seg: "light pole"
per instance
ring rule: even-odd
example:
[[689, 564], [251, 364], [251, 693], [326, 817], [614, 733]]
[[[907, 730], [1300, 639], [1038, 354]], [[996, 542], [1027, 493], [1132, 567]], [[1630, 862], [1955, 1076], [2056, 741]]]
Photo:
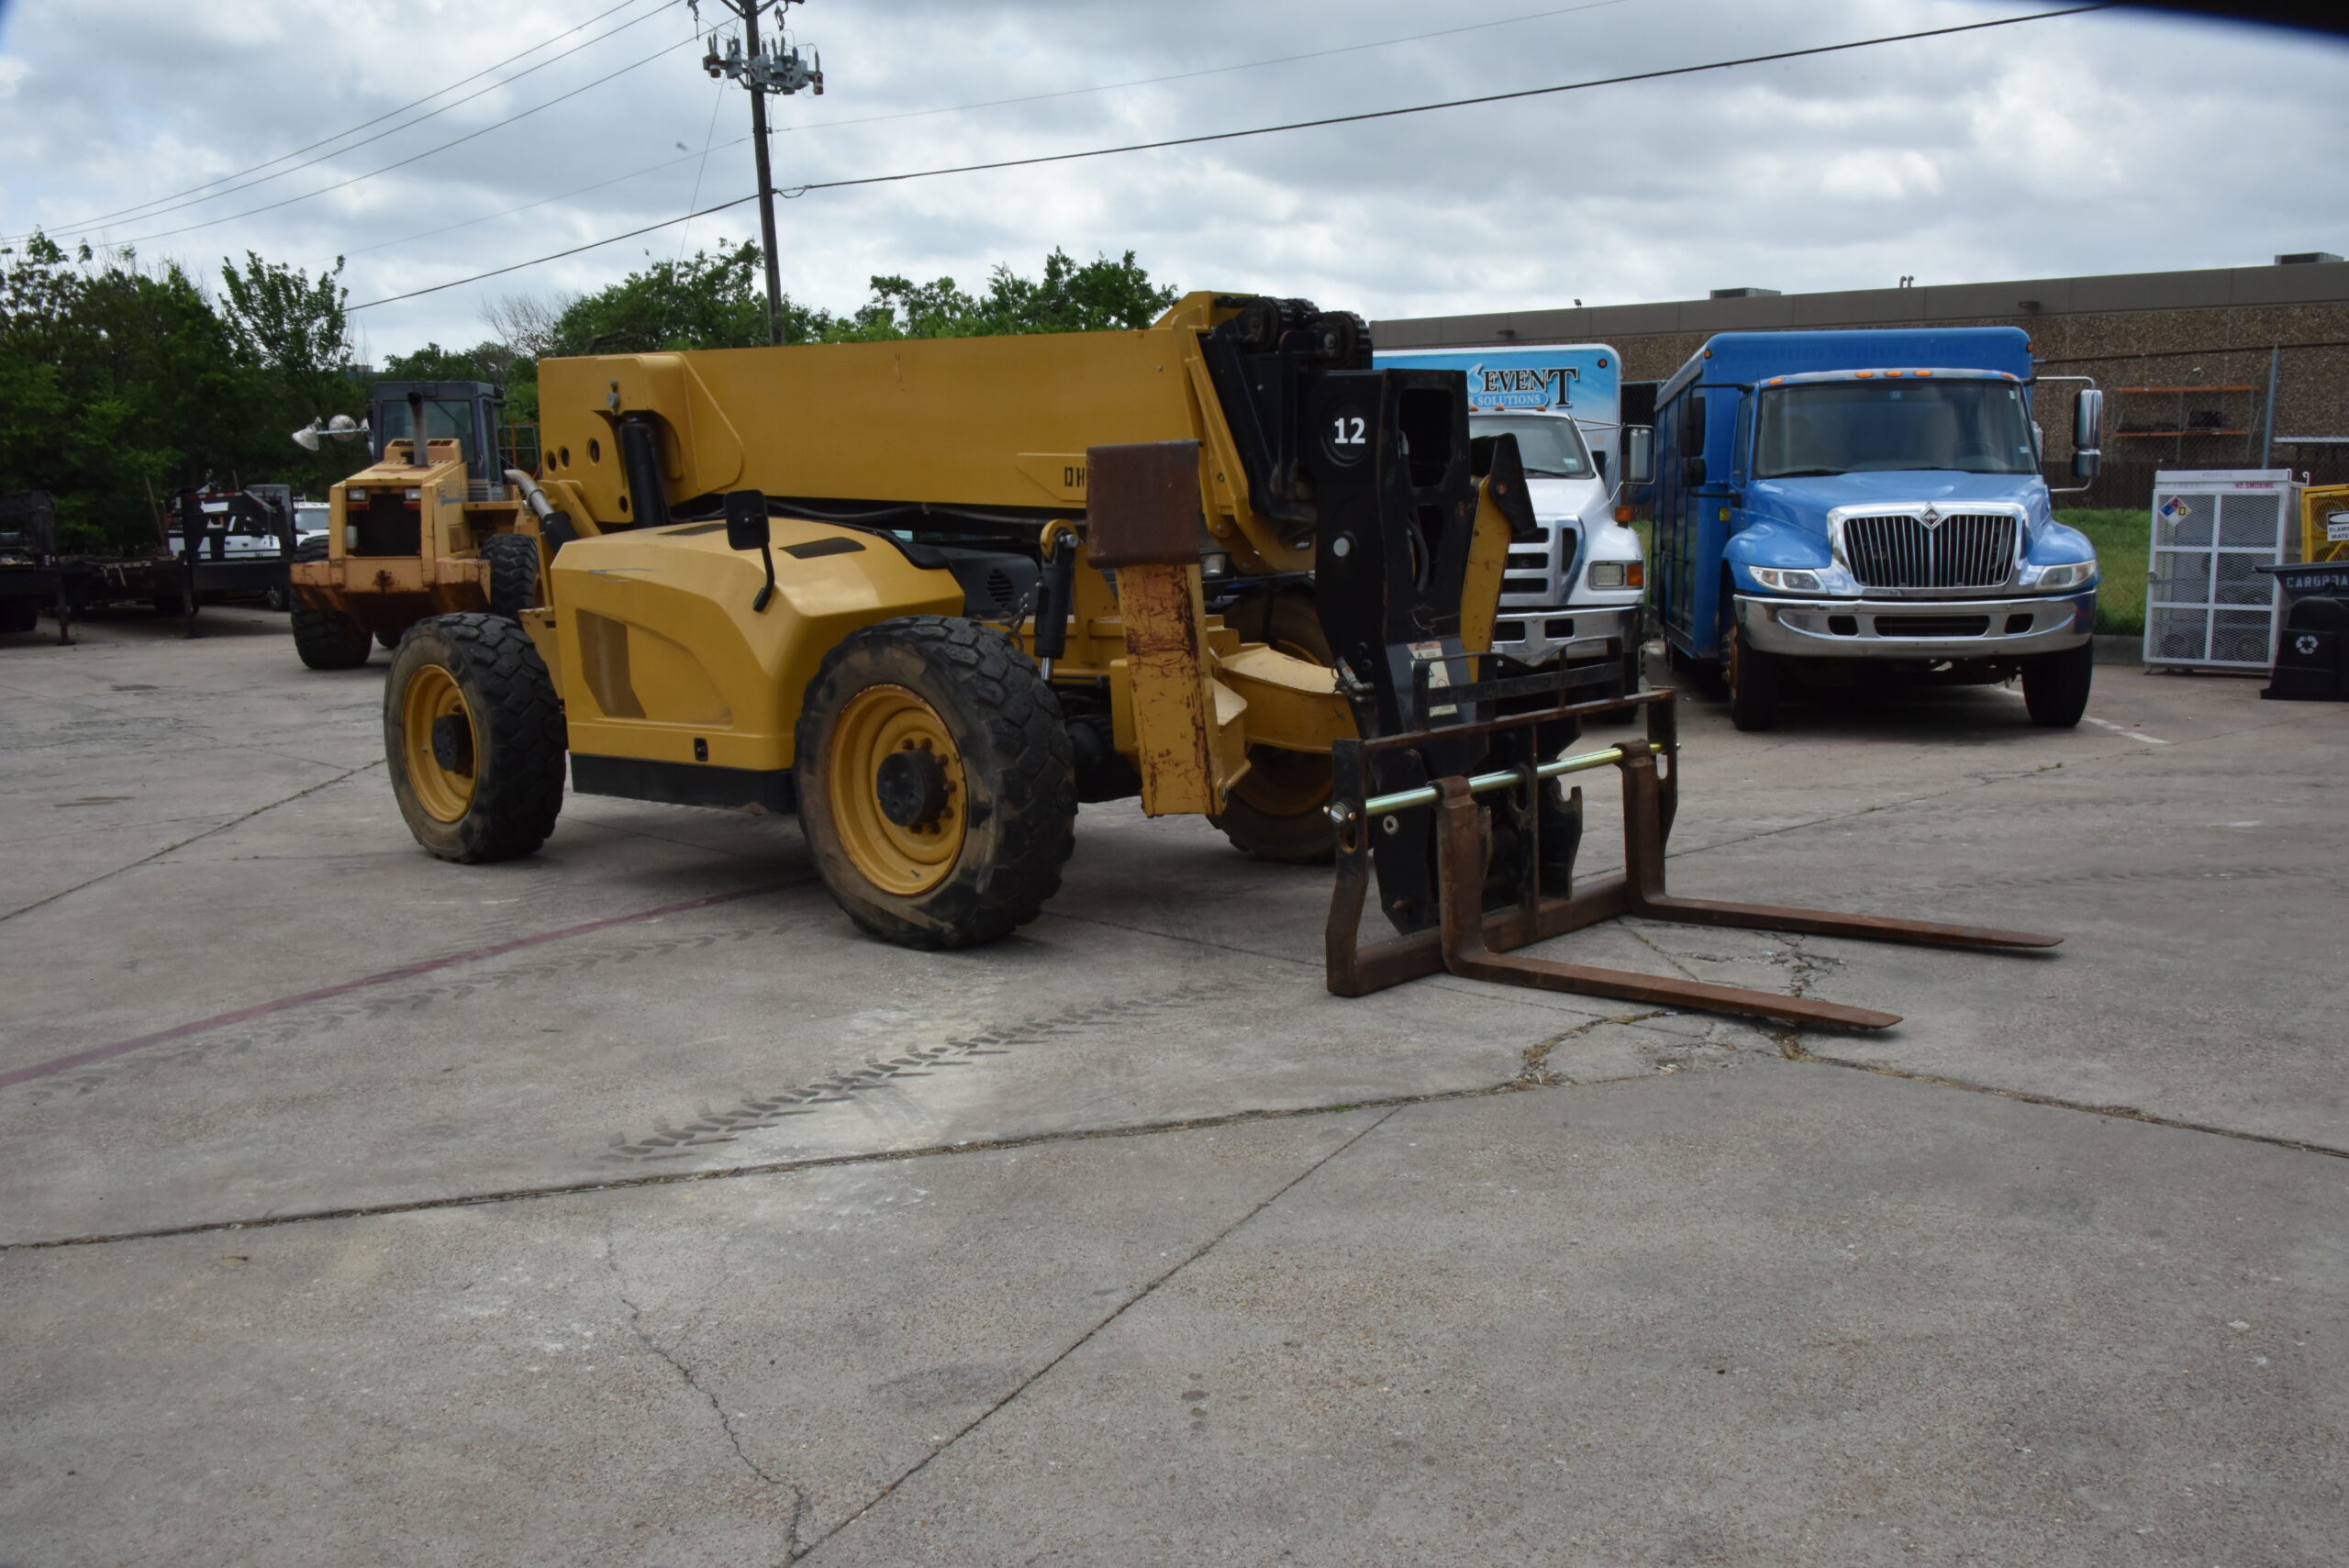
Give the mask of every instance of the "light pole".
[[[732, 78], [751, 92], [752, 137], [761, 217], [770, 343], [780, 344], [784, 339], [778, 251], [765, 100], [769, 94], [791, 95], [806, 88], [821, 96], [824, 80], [818, 54], [811, 48], [805, 54], [783, 36], [782, 15], [795, 0], [723, 0], [743, 24], [742, 37], [727, 40], [726, 52], [720, 53], [718, 37], [713, 32], [702, 64], [711, 78]], [[770, 5], [775, 9], [778, 37], [763, 49], [759, 30], [759, 14]]]

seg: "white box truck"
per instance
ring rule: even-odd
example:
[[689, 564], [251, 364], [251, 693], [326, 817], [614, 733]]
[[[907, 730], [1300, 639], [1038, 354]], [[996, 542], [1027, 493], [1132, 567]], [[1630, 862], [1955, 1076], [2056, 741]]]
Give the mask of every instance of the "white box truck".
[[1624, 694], [1638, 690], [1645, 582], [1644, 558], [1622, 491], [1626, 448], [1621, 415], [1621, 356], [1608, 344], [1498, 346], [1479, 349], [1377, 350], [1375, 365], [1456, 369], [1467, 373], [1471, 437], [1513, 433], [1525, 465], [1542, 541], [1514, 544], [1509, 550], [1495, 631], [1495, 652], [1527, 669], [1610, 661], [1616, 664]]

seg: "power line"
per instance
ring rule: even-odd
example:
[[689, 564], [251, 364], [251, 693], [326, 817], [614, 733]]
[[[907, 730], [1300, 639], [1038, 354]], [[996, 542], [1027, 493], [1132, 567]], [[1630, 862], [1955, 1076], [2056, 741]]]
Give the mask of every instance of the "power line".
[[129, 246], [195, 231], [272, 211], [355, 184], [407, 165], [476, 139], [571, 99], [638, 69], [683, 46], [700, 41], [691, 37], [664, 46], [626, 66], [503, 119], [477, 128], [466, 134], [360, 174], [254, 208], [119, 242]]
[[[1241, 129], [1030, 157], [809, 183], [795, 187], [790, 195], [957, 174], [1038, 165], [1242, 139], [1295, 130], [1355, 123], [1700, 73], [1744, 66], [1814, 57], [1894, 43], [1957, 35], [2040, 20], [2082, 15], [2111, 8], [2110, 0], [2064, 9], [1598, 79]], [[518, 263], [346, 307], [357, 311], [430, 295], [562, 259], [751, 203], [754, 194]]]
[[[1592, 0], [1588, 3], [1478, 23], [1257, 61], [1246, 61], [1147, 78], [958, 106], [951, 106], [782, 128], [785, 134], [1014, 106], [1255, 69], [1539, 20], [1629, 3], [1632, 0]], [[562, 200], [604, 189], [619, 183], [750, 142], [748, 136], [707, 148], [704, 153], [667, 160], [561, 194], [453, 224], [349, 250], [345, 254], [355, 255], [437, 236], [501, 217], [514, 216]]]
[[[257, 181], [246, 181], [240, 185], [231, 185], [228, 190], [211, 190], [215, 185], [225, 185], [229, 181], [237, 181], [250, 173], [261, 173], [261, 169], [267, 169], [272, 164], [281, 164], [291, 157], [300, 157], [305, 152], [314, 152], [330, 141], [340, 141], [347, 136], [352, 136], [373, 125], [381, 125], [395, 115], [403, 115], [421, 104], [427, 104], [447, 92], [456, 92], [457, 87], [465, 87], [466, 83], [476, 83], [492, 71], [503, 71], [504, 66], [510, 66], [526, 54], [533, 54], [562, 38], [571, 38], [571, 33], [578, 33], [579, 28], [590, 28], [615, 12], [624, 12], [631, 5], [639, 5], [642, 0], [620, 0], [620, 4], [603, 12], [598, 12], [583, 23], [558, 33], [552, 38], [543, 38], [527, 50], [521, 50], [521, 54], [510, 54], [494, 66], [488, 66], [473, 72], [460, 83], [451, 83], [418, 98], [414, 98], [396, 108], [388, 108], [373, 119], [362, 119], [361, 123], [330, 136], [325, 136], [302, 148], [295, 148], [290, 152], [284, 152], [246, 169], [239, 169], [234, 173], [226, 173], [198, 185], [190, 185], [190, 188], [152, 199], [149, 202], [136, 202], [130, 206], [119, 206], [109, 214], [102, 214], [95, 218], [83, 218], [42, 231], [52, 237], [59, 235], [75, 235], [100, 228], [119, 218], [131, 218], [132, 215], [142, 223], [149, 218], [158, 218], [168, 211], [178, 211], [183, 206], [201, 206], [206, 202], [213, 202], [225, 195], [234, 195], [239, 190], [250, 190], [255, 185], [263, 185], [273, 179], [317, 164], [321, 164], [331, 157], [340, 157], [345, 152], [352, 152], [365, 146], [408, 128], [412, 125], [423, 125], [426, 119], [431, 119], [437, 115], [443, 115], [463, 104], [473, 104], [473, 99], [504, 87], [510, 87], [524, 77], [566, 59], [581, 50], [598, 44], [607, 38], [617, 38], [640, 21], [651, 21], [667, 4], [667, 0], [662, 0], [649, 12], [632, 21], [625, 21], [608, 33], [599, 33], [571, 49], [540, 61], [527, 71], [518, 71], [509, 77], [504, 77], [496, 83], [492, 83], [479, 92], [473, 92], [453, 101], [450, 104], [443, 104], [428, 115], [417, 115], [412, 119], [374, 134], [362, 141], [356, 141], [344, 148], [338, 148], [332, 152], [326, 152], [288, 169], [282, 169], [276, 173], [265, 173]], [[25, 235], [14, 235], [14, 239], [28, 239], [31, 233], [27, 231]], [[197, 195], [200, 190], [210, 190], [212, 195]]]
[[1228, 65], [1205, 68], [1135, 80], [941, 107], [904, 111], [883, 115], [822, 121], [788, 128], [793, 132], [870, 124], [1026, 104], [1186, 80], [1328, 57], [1539, 20], [1631, 3], [1631, 0], [1587, 0], [1587, 3], [1446, 28]]

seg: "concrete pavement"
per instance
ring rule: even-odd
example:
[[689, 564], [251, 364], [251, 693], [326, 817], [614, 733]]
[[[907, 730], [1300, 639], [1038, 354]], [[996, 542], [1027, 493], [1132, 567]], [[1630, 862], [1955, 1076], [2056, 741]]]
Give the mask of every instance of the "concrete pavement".
[[[191, 643], [139, 618], [90, 623], [78, 649], [0, 639], [0, 1562], [2323, 1562], [2342, 1557], [2346, 1124], [2330, 994], [2341, 966], [2343, 710], [2259, 703], [2250, 683], [2100, 672], [2091, 726], [2035, 731], [2005, 690], [1798, 706], [1769, 737], [1737, 736], [1710, 704], [1685, 704], [1686, 775], [1671, 872], [1677, 891], [2043, 929], [2068, 937], [2055, 954], [1984, 956], [1622, 921], [1555, 944], [1576, 959], [1822, 995], [1908, 1015], [1885, 1035], [1799, 1034], [1440, 978], [1353, 1003], [1319, 988], [1326, 873], [1248, 863], [1201, 824], [1088, 806], [1063, 895], [1019, 938], [971, 954], [912, 955], [861, 940], [814, 884], [792, 823], [574, 796], [545, 853], [508, 867], [451, 868], [414, 850], [380, 778], [380, 669], [318, 676], [295, 664], [281, 617], [226, 609]], [[1588, 869], [1615, 864], [1611, 802], [1593, 793]]]

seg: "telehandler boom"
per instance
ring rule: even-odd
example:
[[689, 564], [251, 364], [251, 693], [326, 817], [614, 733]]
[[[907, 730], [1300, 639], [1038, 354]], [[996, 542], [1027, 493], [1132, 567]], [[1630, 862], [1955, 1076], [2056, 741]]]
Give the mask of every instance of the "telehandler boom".
[[[1512, 438], [1471, 442], [1459, 371], [1373, 367], [1364, 323], [1297, 300], [1192, 294], [1144, 330], [558, 359], [540, 364], [543, 481], [516, 473], [547, 591], [518, 621], [474, 612], [422, 621], [400, 643], [384, 699], [389, 770], [404, 817], [433, 854], [474, 862], [529, 854], [552, 831], [565, 785], [629, 798], [797, 814], [821, 879], [853, 921], [885, 940], [930, 949], [988, 942], [1031, 920], [1057, 889], [1080, 801], [1138, 796], [1145, 814], [1202, 813], [1252, 854], [1341, 863], [1330, 926], [1330, 988], [1352, 995], [1446, 967], [1564, 989], [1678, 991], [1685, 1005], [1869, 1027], [1893, 1017], [1796, 998], [1497, 957], [1499, 951], [1625, 911], [1972, 946], [2047, 944], [2028, 935], [1670, 899], [1660, 878], [1675, 760], [1669, 693], [1575, 703], [1604, 668], [1480, 682], [1508, 543], [1535, 526]], [[1582, 798], [1550, 780], [1598, 762], [1623, 768], [1642, 881], [1571, 889]], [[1644, 707], [1649, 740], [1562, 761], [1590, 713]], [[1204, 561], [1277, 584], [1263, 600], [1208, 613]], [[1363, 947], [1356, 928], [1372, 884], [1394, 938]]]

